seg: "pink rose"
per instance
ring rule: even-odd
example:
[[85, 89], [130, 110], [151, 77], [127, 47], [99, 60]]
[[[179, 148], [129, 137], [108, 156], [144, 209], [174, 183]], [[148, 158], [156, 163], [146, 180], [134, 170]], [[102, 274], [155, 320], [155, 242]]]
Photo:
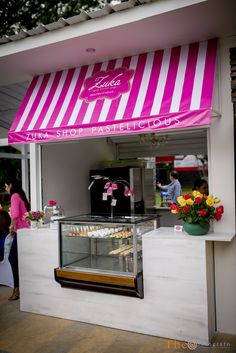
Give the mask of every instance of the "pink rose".
[[57, 202], [53, 200], [49, 200], [49, 206], [54, 206], [58, 203]]

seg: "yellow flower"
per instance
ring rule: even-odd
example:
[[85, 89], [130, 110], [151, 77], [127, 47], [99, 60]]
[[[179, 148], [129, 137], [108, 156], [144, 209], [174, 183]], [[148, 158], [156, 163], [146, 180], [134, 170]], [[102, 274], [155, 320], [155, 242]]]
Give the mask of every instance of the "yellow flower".
[[207, 200], [213, 200], [213, 196], [214, 195], [210, 194], [207, 196]]
[[186, 201], [183, 196], [179, 196], [177, 199], [178, 202], [181, 207], [182, 205], [182, 207], [186, 205]]
[[178, 203], [180, 203], [186, 200], [184, 198], [183, 196], [179, 196], [177, 199]]
[[206, 204], [210, 207], [214, 205], [214, 200], [210, 198], [206, 200]]
[[195, 198], [200, 197], [201, 198], [204, 196], [198, 191], [194, 190], [192, 193], [194, 197]]
[[191, 199], [187, 199], [186, 202], [186, 204], [192, 206], [194, 203], [195, 202]]
[[221, 202], [221, 200], [220, 199], [216, 197], [215, 199], [214, 197], [214, 203], [216, 204]]
[[174, 209], [172, 210], [171, 211], [172, 214], [177, 214], [178, 212], [178, 211]]

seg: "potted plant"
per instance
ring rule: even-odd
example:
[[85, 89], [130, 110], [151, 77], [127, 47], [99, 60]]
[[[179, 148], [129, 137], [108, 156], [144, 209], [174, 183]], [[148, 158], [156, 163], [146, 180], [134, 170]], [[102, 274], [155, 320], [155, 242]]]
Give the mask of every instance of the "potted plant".
[[218, 197], [214, 197], [212, 194], [208, 195], [202, 194], [198, 191], [194, 191], [191, 193], [187, 193], [177, 198], [177, 204], [172, 204], [170, 208], [171, 208], [171, 213], [178, 215], [178, 219], [181, 219], [185, 222], [183, 227], [186, 232], [191, 235], [204, 235], [208, 233], [210, 226], [210, 220], [214, 220], [219, 221], [222, 217], [223, 212], [224, 214], [224, 207], [218, 205], [221, 201]]

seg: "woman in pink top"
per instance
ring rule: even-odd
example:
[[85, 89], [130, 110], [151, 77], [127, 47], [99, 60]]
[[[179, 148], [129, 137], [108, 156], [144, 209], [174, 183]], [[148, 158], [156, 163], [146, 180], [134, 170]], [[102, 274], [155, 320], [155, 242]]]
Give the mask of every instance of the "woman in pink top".
[[11, 202], [10, 208], [11, 224], [9, 229], [10, 233], [14, 238], [9, 256], [9, 261], [11, 265], [13, 274], [14, 282], [14, 287], [13, 292], [9, 299], [10, 300], [15, 300], [19, 299], [19, 277], [18, 264], [17, 241], [17, 230], [23, 228], [29, 227], [29, 222], [23, 219], [23, 217], [26, 212], [30, 210], [30, 205], [22, 188], [19, 181], [15, 179], [8, 179], [5, 183], [5, 189], [11, 196], [10, 202]]

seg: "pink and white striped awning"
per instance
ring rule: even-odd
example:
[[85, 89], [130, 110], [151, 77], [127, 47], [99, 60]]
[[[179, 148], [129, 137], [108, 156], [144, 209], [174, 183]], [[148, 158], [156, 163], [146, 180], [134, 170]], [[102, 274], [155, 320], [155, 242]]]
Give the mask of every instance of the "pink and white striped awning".
[[9, 132], [9, 143], [41, 142], [82, 138], [137, 133], [143, 133], [194, 127], [210, 125], [211, 119], [211, 107], [216, 57], [216, 39], [184, 46], [113, 60], [106, 62], [34, 77]]

